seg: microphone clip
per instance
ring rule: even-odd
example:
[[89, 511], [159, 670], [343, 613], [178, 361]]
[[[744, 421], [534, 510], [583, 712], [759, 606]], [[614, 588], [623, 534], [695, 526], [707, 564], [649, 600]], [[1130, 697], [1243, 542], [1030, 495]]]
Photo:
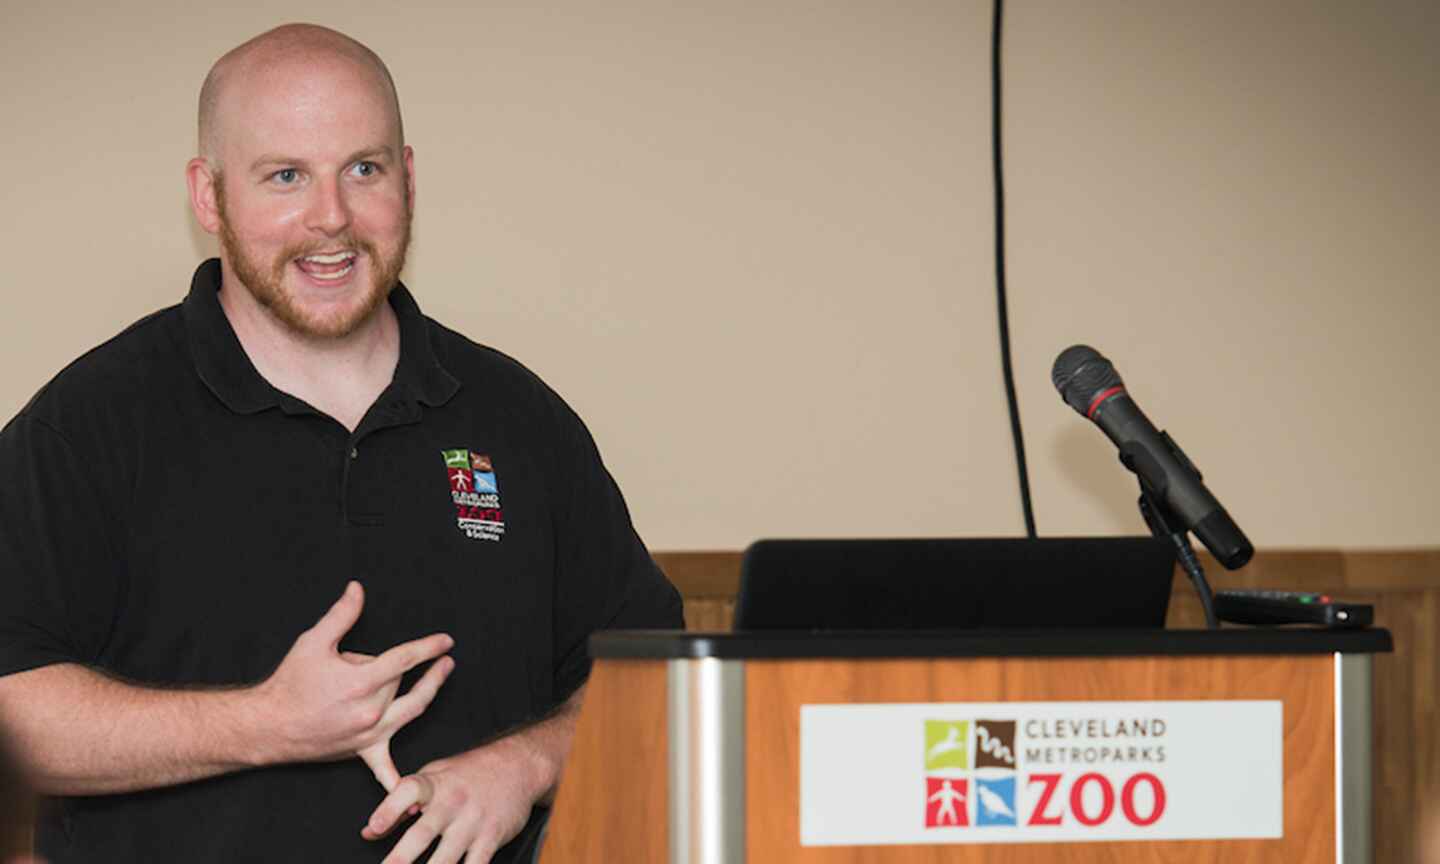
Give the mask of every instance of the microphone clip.
[[1218, 621], [1214, 609], [1213, 592], [1191, 544], [1189, 534], [1178, 515], [1166, 505], [1160, 495], [1154, 493], [1142, 475], [1140, 481], [1141, 494], [1138, 500], [1138, 506], [1142, 516], [1154, 536], [1170, 539], [1176, 548], [1176, 557], [1188, 576], [1200, 599], [1207, 629], [1218, 629]]

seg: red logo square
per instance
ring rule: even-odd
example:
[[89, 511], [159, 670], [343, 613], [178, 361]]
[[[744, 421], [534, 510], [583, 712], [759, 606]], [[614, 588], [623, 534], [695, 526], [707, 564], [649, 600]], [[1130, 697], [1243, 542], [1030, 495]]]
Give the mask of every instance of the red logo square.
[[968, 801], [969, 797], [969, 778], [926, 777], [926, 799], [925, 828], [960, 827], [970, 826]]

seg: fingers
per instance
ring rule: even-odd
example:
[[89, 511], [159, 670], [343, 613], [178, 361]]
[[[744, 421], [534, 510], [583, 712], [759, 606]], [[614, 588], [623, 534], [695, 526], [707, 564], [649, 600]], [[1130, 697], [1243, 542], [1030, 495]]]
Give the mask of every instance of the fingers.
[[392, 730], [399, 729], [421, 715], [428, 707], [455, 666], [455, 661], [447, 656], [436, 660], [420, 679], [403, 696], [392, 701], [383, 714], [381, 724]]
[[364, 603], [364, 593], [361, 584], [353, 580], [348, 582], [342, 595], [319, 620], [310, 631], [332, 649], [337, 648], [340, 641], [359, 619]]
[[[394, 791], [401, 778], [389, 749], [389, 742], [394, 732], [423, 714], [438, 693], [441, 686], [455, 666], [453, 659], [441, 656], [401, 699], [391, 699], [376, 727], [384, 730], [383, 737], [373, 744], [356, 752], [388, 794]], [[411, 816], [425, 801], [420, 801], [411, 807]]]
[[400, 774], [395, 765], [389, 749], [389, 736], [362, 750], [357, 753], [371, 770], [377, 780], [387, 792], [393, 791], [400, 779]]
[[393, 647], [383, 653], [370, 664], [371, 684], [376, 687], [385, 682], [399, 677], [415, 666], [440, 656], [454, 646], [454, 640], [447, 634], [440, 633], [410, 641]]
[[483, 835], [472, 844], [465, 859], [466, 864], [489, 864], [499, 847]]
[[[413, 807], [424, 807], [432, 799], [434, 792], [432, 781], [422, 774], [416, 774], [404, 778], [398, 782], [372, 814], [366, 826], [361, 832], [364, 839], [376, 839], [390, 832]], [[427, 840], [421, 851], [430, 844]]]
[[422, 855], [440, 833], [439, 827], [429, 824], [427, 815], [423, 817], [413, 824], [391, 851], [383, 860], [382, 864], [410, 864]]
[[[463, 829], [459, 823], [453, 823], [445, 829], [435, 851], [428, 860], [428, 864], [458, 864], [462, 856], [466, 854], [466, 848], [470, 832]], [[478, 864], [488, 864], [490, 857], [466, 859], [468, 861], [474, 861]]]
[[489, 836], [476, 824], [458, 819], [446, 825], [446, 817], [427, 815], [410, 827], [384, 860], [384, 864], [410, 864], [432, 844], [436, 836], [441, 837], [438, 844], [428, 860], [429, 864], [458, 864], [463, 857], [465, 864], [489, 864], [498, 848], [495, 838]]

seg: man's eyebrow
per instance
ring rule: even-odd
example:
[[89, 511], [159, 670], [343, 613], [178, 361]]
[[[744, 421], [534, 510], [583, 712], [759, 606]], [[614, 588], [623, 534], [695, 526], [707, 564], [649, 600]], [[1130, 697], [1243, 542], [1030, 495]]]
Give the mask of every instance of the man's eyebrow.
[[394, 156], [394, 152], [390, 146], [381, 146], [364, 149], [353, 154], [346, 160], [346, 164], [351, 164], [358, 161], [380, 158], [387, 160], [393, 160]]
[[268, 153], [259, 157], [252, 163], [250, 167], [252, 171], [257, 170], [265, 166], [272, 165], [302, 166], [306, 163], [304, 160], [288, 157], [281, 154]]

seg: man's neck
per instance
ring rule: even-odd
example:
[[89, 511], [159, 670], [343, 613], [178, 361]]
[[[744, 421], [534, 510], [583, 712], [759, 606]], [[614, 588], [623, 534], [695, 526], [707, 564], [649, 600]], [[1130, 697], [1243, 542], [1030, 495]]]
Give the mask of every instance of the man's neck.
[[338, 339], [316, 339], [298, 334], [257, 301], [238, 280], [224, 279], [219, 296], [220, 304], [241, 345], [260, 375], [276, 388], [317, 408], [353, 431], [374, 402], [392, 380], [399, 359], [400, 343], [398, 320], [388, 301], [380, 303], [373, 314], [351, 333]]

